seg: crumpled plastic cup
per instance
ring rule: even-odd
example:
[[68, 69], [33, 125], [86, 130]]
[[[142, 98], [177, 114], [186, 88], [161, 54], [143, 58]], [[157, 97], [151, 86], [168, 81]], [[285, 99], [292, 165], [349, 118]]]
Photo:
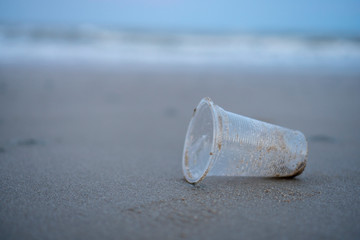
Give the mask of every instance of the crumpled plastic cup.
[[270, 177], [293, 177], [302, 173], [305, 169], [307, 158], [307, 142], [305, 136], [299, 131], [289, 129], [256, 120], [229, 112], [214, 104], [210, 98], [203, 98], [195, 109], [187, 131], [183, 153], [182, 167], [185, 178], [189, 183], [198, 183], [207, 176], [247, 176]]

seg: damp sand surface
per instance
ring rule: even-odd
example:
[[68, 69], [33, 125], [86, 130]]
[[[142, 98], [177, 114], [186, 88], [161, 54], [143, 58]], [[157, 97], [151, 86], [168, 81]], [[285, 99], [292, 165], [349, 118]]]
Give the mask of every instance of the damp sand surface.
[[[115, 67], [43, 65], [33, 64], [0, 64], [0, 239], [277, 239], [281, 238], [302, 239], [309, 238], [358, 239], [360, 235], [360, 169], [360, 136], [359, 132], [360, 114], [360, 75], [344, 73], [271, 71], [267, 72], [228, 71], [220, 69], [205, 69], [121, 68]], [[196, 186], [187, 183], [182, 176], [181, 165], [183, 145], [188, 124], [195, 106], [205, 96], [211, 97], [215, 102], [229, 111], [303, 132], [310, 142], [308, 160], [304, 173], [292, 179], [234, 177], [209, 177]]]

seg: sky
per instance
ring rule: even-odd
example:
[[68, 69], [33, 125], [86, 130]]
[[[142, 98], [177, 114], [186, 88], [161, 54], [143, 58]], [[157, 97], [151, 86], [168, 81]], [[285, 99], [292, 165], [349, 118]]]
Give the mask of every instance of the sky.
[[295, 32], [329, 34], [349, 34], [360, 35], [360, 0], [303, 0], [299, 1], [273, 0], [186, 0], [66, 0], [59, 1], [44, 0], [0, 0], [0, 23], [15, 23], [61, 25], [74, 25], [85, 24], [108, 25], [126, 28], [133, 28], [153, 30], [228, 31], [263, 32]]

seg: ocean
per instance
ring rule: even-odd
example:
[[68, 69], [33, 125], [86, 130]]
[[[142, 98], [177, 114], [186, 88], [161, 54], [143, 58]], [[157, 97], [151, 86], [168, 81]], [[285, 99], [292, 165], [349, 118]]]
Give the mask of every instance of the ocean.
[[360, 38], [345, 36], [328, 36], [299, 34], [247, 33], [171, 32], [159, 31], [145, 31], [88, 25], [83, 25], [75, 27], [62, 27], [19, 25], [11, 25], [1, 24], [0, 29], [0, 62], [5, 63], [30, 62], [34, 61], [75, 63], [116, 64], [146, 64], [150, 65], [207, 67], [211, 66], [237, 68], [259, 68], [320, 69], [335, 71], [360, 71]]

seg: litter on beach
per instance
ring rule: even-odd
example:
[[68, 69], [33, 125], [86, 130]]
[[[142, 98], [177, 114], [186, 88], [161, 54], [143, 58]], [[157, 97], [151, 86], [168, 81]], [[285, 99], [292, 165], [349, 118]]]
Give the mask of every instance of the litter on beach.
[[185, 179], [190, 183], [197, 183], [203, 180], [207, 176], [246, 176], [269, 177], [294, 177], [300, 174], [304, 171], [306, 164], [308, 151], [307, 142], [304, 134], [299, 131], [289, 129], [253, 119], [229, 112], [214, 104], [210, 98], [203, 98], [195, 109], [187, 131], [183, 153], [182, 166]]

